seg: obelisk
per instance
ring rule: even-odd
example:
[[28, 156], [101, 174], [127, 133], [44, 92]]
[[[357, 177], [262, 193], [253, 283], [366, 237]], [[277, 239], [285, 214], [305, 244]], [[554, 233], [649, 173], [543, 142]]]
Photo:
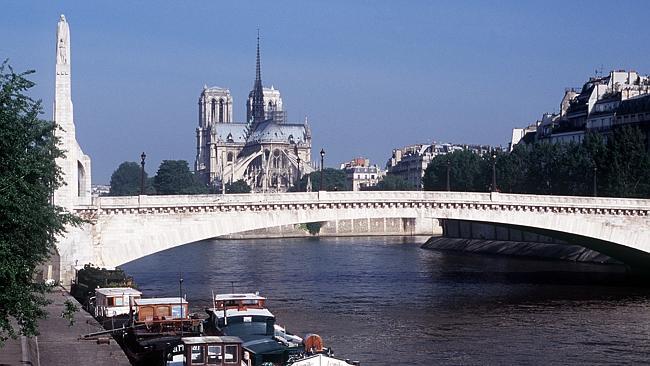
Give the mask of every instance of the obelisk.
[[55, 95], [53, 113], [53, 118], [57, 127], [55, 134], [59, 139], [59, 146], [65, 153], [66, 157], [57, 159], [57, 165], [61, 168], [65, 184], [57, 189], [54, 193], [54, 203], [65, 208], [71, 209], [78, 204], [90, 204], [90, 158], [83, 153], [77, 142], [74, 120], [73, 107], [71, 96], [71, 68], [70, 31], [65, 16], [61, 15], [57, 25], [56, 40]]

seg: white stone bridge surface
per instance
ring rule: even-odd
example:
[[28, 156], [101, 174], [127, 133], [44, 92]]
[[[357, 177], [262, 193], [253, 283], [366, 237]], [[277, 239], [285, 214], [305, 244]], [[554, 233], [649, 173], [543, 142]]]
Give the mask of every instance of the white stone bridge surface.
[[398, 192], [321, 192], [307, 193], [153, 196], [109, 197], [96, 198], [92, 205], [75, 207], [75, 212], [90, 223], [69, 232], [68, 248], [59, 247], [62, 266], [89, 263], [100, 266], [113, 267], [164, 250], [189, 243], [243, 231], [298, 223], [331, 221], [337, 219], [384, 218], [449, 219], [467, 220], [511, 226], [560, 236], [570, 241], [574, 239], [586, 246], [635, 266], [650, 264], [650, 200], [582, 197], [524, 195], [491, 193], [402, 191]]

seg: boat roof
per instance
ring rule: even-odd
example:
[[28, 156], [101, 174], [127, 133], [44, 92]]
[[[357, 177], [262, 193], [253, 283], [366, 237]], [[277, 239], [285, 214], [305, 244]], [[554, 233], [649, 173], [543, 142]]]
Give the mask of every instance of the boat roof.
[[290, 364], [290, 366], [303, 366], [318, 365], [341, 366], [350, 365], [348, 362], [321, 354], [317, 354], [312, 356], [306, 357]]
[[[269, 310], [265, 308], [261, 309], [255, 308], [243, 310], [233, 309], [226, 309], [226, 317], [249, 316], [254, 316], [275, 317]], [[219, 318], [224, 318], [224, 313], [223, 309], [210, 308], [209, 311], [215, 314]]]
[[180, 340], [185, 344], [195, 344], [216, 343], [242, 343], [242, 341], [239, 337], [233, 336], [202, 336], [198, 337], [184, 337]]
[[264, 300], [267, 298], [260, 296], [256, 293], [233, 293], [231, 294], [216, 294], [215, 297], [215, 301], [234, 300]]
[[96, 294], [109, 295], [139, 295], [143, 294], [139, 291], [135, 289], [128, 287], [114, 287], [110, 288], [99, 288], [95, 289]]
[[256, 338], [245, 342], [242, 345], [245, 349], [254, 354], [278, 354], [282, 353], [286, 351], [287, 347], [275, 340], [269, 337], [262, 338]]
[[134, 299], [134, 303], [137, 305], [149, 305], [170, 304], [180, 304], [178, 303], [186, 304], [188, 303], [185, 299], [177, 297], [167, 297], [165, 298], [146, 298]]

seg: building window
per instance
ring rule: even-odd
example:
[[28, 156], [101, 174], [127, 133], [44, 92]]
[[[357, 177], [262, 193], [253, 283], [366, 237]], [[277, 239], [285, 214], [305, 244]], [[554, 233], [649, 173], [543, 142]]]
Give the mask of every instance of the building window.
[[219, 122], [222, 123], [224, 122], [224, 100], [222, 99], [220, 99], [219, 106]]
[[210, 117], [211, 115], [210, 121], [214, 121], [216, 116], [217, 108], [217, 103], [216, 99], [212, 99], [211, 104], [211, 112]]
[[233, 154], [234, 153], [230, 152], [227, 155], [227, 162], [231, 163], [233, 160]]

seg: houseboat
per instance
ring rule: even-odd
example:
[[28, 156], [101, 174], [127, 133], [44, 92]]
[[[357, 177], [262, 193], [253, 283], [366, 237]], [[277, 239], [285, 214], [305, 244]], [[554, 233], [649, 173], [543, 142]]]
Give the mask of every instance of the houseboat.
[[275, 316], [265, 307], [266, 299], [257, 293], [240, 293], [238, 294], [218, 294], [214, 296], [214, 307], [205, 310], [209, 317], [206, 323], [206, 334], [221, 336], [236, 336], [242, 339], [242, 345], [250, 354], [252, 365], [260, 365], [266, 362], [282, 365], [292, 356], [302, 353], [302, 338], [287, 332], [285, 329], [275, 323]]
[[322, 339], [318, 334], [307, 334], [304, 339], [303, 343], [304, 347], [304, 352], [298, 355], [292, 356], [285, 365], [288, 366], [348, 366], [352, 365], [359, 366], [361, 362], [357, 361], [344, 360], [337, 358], [335, 358], [331, 349], [324, 347]]
[[173, 348], [173, 350], [167, 354], [166, 366], [251, 366], [249, 353], [242, 348], [242, 341], [239, 337], [229, 336], [201, 336], [199, 337], [183, 337], [180, 344]]
[[202, 320], [195, 316], [189, 314], [189, 304], [184, 298], [178, 297], [168, 298], [141, 298], [133, 299], [131, 305], [129, 327], [125, 329], [123, 336], [123, 347], [133, 363], [146, 365], [163, 364], [165, 354], [167, 350], [181, 343], [182, 337], [193, 336], [200, 336], [202, 332]]
[[111, 288], [99, 288], [95, 289], [94, 306], [94, 316], [100, 319], [120, 316], [124, 315], [128, 317], [130, 309], [130, 305], [132, 301], [140, 298], [142, 293], [135, 289], [128, 287], [115, 287]]

